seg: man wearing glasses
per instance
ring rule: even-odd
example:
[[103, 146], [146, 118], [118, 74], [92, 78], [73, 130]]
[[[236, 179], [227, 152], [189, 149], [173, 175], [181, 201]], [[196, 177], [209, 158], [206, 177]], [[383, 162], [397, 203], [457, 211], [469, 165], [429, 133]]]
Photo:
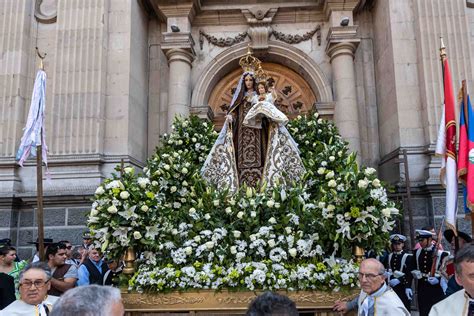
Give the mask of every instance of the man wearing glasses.
[[345, 313], [358, 307], [358, 316], [374, 316], [376, 310], [376, 315], [397, 316], [409, 316], [410, 314], [398, 296], [385, 282], [385, 269], [382, 263], [375, 259], [372, 258], [363, 260], [359, 269], [358, 278], [360, 283], [361, 291], [358, 297], [354, 300], [350, 302], [337, 301], [332, 310]]
[[13, 302], [4, 309], [0, 311], [0, 316], [13, 316], [30, 315], [47, 316], [51, 310], [58, 297], [46, 294], [50, 287], [51, 270], [45, 263], [37, 262], [28, 265], [21, 273], [19, 286], [20, 296], [21, 299]]

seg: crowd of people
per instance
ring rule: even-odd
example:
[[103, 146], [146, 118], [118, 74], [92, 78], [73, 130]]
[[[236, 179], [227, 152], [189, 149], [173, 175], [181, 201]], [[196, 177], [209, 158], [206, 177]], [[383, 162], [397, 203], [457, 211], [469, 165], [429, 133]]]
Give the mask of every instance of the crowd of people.
[[[100, 249], [95, 249], [92, 244], [92, 237], [87, 231], [83, 235], [83, 245], [74, 246], [67, 239], [56, 242], [48, 238], [43, 239], [44, 251], [44, 261], [40, 260], [38, 240], [31, 243], [36, 245], [36, 252], [30, 260], [20, 260], [14, 247], [10, 245], [10, 240], [6, 239], [0, 240], [0, 315], [49, 315], [50, 308], [57, 298], [77, 287], [81, 288], [88, 285], [107, 286], [118, 286], [119, 278], [122, 268], [121, 264], [115, 260], [108, 260], [102, 256]], [[25, 314], [25, 310], [35, 311], [35, 314]], [[33, 305], [27, 302], [36, 302]]]
[[[451, 255], [438, 243], [433, 229], [427, 227], [417, 231], [417, 244], [411, 253], [405, 250], [406, 237], [399, 234], [390, 235], [391, 250], [376, 258], [368, 258], [361, 262], [358, 275], [361, 290], [359, 295], [350, 301], [336, 301], [333, 307], [334, 312], [344, 313], [357, 310], [357, 314], [362, 316], [383, 315], [410, 315], [410, 310], [413, 305], [417, 305], [420, 316], [463, 315], [474, 315], [474, 245], [471, 238], [467, 233], [458, 231], [456, 239], [453, 230], [447, 230], [443, 233], [446, 239], [456, 251], [456, 256]], [[56, 242], [50, 239], [44, 239], [45, 260], [41, 261], [38, 252], [29, 262], [20, 260], [16, 254], [16, 249], [10, 245], [8, 240], [0, 240], [4, 245], [0, 247], [0, 316], [7, 315], [123, 315], [124, 309], [119, 292], [116, 288], [122, 267], [117, 261], [103, 259], [100, 250], [93, 248], [90, 234], [86, 232], [83, 236], [83, 244], [75, 247], [67, 240]], [[247, 315], [298, 315], [295, 304], [286, 297], [267, 292], [250, 304]], [[88, 313], [89, 301], [98, 300], [111, 303], [104, 307], [108, 310], [101, 314]], [[417, 304], [412, 304], [415, 292]]]

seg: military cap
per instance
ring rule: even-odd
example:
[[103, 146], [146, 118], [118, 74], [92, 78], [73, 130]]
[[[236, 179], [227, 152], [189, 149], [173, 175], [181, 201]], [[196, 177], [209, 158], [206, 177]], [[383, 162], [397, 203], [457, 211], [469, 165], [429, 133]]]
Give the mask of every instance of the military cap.
[[403, 235], [399, 234], [392, 234], [390, 237], [390, 241], [393, 243], [403, 243], [405, 242], [407, 238]]

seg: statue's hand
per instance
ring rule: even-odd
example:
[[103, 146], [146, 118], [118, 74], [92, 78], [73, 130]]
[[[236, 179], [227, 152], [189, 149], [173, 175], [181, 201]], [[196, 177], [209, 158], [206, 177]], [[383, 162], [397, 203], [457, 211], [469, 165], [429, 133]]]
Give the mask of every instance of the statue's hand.
[[226, 115], [226, 121], [228, 121], [230, 123], [234, 122], [233, 121], [233, 116], [231, 114], [227, 114], [229, 115]]

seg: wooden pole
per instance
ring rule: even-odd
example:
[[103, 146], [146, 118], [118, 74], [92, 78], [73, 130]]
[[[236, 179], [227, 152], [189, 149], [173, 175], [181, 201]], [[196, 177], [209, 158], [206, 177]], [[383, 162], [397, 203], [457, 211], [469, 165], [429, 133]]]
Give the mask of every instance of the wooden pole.
[[410, 238], [410, 249], [414, 249], [415, 243], [415, 233], [411, 203], [411, 187], [409, 174], [409, 170], [407, 154], [407, 150], [403, 148], [403, 159], [405, 175], [406, 194], [407, 196], [407, 208], [409, 220]]
[[[37, 217], [38, 239], [38, 248], [40, 261], [45, 261], [44, 238], [44, 234], [43, 211], [43, 181], [42, 166], [43, 162], [42, 151], [42, 144], [40, 143], [37, 147], [36, 151], [37, 151], [36, 167], [37, 179]], [[38, 47], [36, 47], [36, 52], [40, 60], [39, 68], [44, 71], [44, 66], [43, 59], [46, 57], [46, 53], [43, 55], [40, 54]], [[40, 142], [42, 142], [42, 131], [40, 131]]]
[[42, 146], [41, 144], [37, 146], [37, 157], [36, 161], [37, 165], [36, 167], [37, 175], [37, 216], [38, 238], [38, 248], [40, 261], [44, 261], [45, 252], [44, 249], [44, 235], [43, 212], [43, 193], [42, 170]]

